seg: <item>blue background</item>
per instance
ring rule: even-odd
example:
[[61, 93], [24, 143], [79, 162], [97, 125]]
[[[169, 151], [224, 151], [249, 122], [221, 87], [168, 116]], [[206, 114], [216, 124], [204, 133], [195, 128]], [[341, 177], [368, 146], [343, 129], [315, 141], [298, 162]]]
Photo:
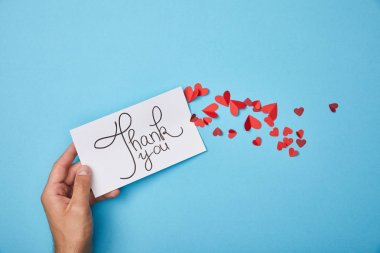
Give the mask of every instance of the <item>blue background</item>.
[[[289, 158], [286, 152], [276, 150], [276, 139], [268, 137], [268, 127], [263, 127], [262, 131], [245, 133], [242, 126], [246, 112], [235, 119], [222, 107], [220, 119], [200, 131], [207, 148], [207, 152], [124, 188], [119, 198], [94, 205], [93, 212], [95, 221], [94, 252], [353, 252], [380, 253], [380, 239], [379, 93], [380, 77], [380, 0], [348, 1], [329, 0], [313, 1], [120, 1], [30, 1], [0, 0], [0, 172], [0, 252], [49, 252], [52, 248], [51, 236], [39, 198], [53, 163], [71, 141], [70, 129], [178, 86], [185, 86], [200, 82], [211, 90], [211, 94], [192, 103], [191, 110], [197, 113], [227, 88], [235, 99], [249, 98], [279, 103], [278, 127], [304, 128], [307, 144], [297, 158]], [[225, 130], [232, 127], [238, 130], [238, 136], [231, 141], [225, 136], [217, 138], [210, 134], [216, 125]], [[254, 147], [250, 141], [258, 135], [263, 137], [263, 147]], [[305, 108], [304, 116], [298, 118], [291, 110], [299, 105]], [[332, 114], [327, 107], [330, 102], [339, 102], [338, 113]]]

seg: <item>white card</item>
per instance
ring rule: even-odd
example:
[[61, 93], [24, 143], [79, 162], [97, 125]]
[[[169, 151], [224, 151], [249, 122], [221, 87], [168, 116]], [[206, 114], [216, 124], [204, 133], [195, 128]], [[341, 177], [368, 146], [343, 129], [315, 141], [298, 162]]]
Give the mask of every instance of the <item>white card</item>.
[[205, 151], [206, 149], [197, 129], [190, 121], [190, 112], [182, 88], [178, 87], [162, 94], [74, 129], [70, 131], [80, 159], [82, 164], [90, 166], [93, 173], [92, 187], [93, 193], [97, 197], [147, 176]]

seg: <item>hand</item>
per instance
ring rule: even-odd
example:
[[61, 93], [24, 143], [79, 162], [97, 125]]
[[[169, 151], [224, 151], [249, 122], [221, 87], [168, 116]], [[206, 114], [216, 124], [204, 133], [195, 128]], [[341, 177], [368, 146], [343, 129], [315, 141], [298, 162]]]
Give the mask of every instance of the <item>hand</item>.
[[90, 205], [98, 201], [115, 197], [121, 192], [117, 189], [104, 195], [95, 199], [91, 189], [91, 171], [89, 167], [83, 166], [79, 163], [72, 164], [77, 154], [74, 146], [72, 143], [60, 158], [55, 163], [50, 174], [48, 181], [42, 194], [41, 199], [50, 227], [54, 241], [55, 252], [91, 252], [92, 248], [93, 220]]

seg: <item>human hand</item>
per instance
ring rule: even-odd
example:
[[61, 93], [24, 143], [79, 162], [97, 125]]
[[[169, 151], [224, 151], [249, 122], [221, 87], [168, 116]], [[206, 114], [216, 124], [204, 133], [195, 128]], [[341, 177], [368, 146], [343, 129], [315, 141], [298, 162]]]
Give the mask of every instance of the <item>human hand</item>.
[[82, 166], [80, 162], [72, 164], [77, 154], [74, 144], [71, 144], [54, 165], [51, 172], [47, 183], [41, 196], [41, 200], [47, 217], [54, 241], [55, 252], [91, 252], [92, 248], [92, 243], [93, 223], [90, 205], [96, 202], [110, 198], [116, 197], [121, 192], [117, 189], [95, 199], [91, 189], [91, 169], [87, 166]]

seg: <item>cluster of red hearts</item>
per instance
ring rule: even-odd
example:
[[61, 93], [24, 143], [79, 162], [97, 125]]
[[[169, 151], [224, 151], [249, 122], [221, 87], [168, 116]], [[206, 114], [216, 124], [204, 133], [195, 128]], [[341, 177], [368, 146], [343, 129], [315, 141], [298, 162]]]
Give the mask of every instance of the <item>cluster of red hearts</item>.
[[[250, 107], [254, 113], [262, 113], [266, 116], [263, 121], [270, 127], [269, 136], [280, 138], [280, 129], [274, 125], [277, 118], [278, 107], [277, 103], [273, 103], [262, 105], [260, 100], [256, 100], [252, 101], [249, 97], [243, 101], [231, 99], [230, 91], [226, 90], [222, 95], [215, 96], [215, 101], [203, 109], [203, 113], [208, 116], [198, 118], [196, 114], [192, 114], [190, 121], [192, 122], [198, 127], [202, 128], [211, 124], [213, 119], [219, 117], [218, 113], [219, 105], [225, 107], [229, 108], [230, 113], [235, 117], [239, 116], [239, 111]], [[296, 148], [291, 146], [294, 141], [291, 135], [295, 132], [296, 138], [295, 142], [299, 148], [302, 148], [307, 142], [304, 136], [304, 130], [300, 129], [294, 132], [290, 127], [284, 127], [282, 130], [282, 137], [277, 143], [277, 150], [280, 151], [289, 147], [288, 152], [290, 157], [298, 156], [299, 152]], [[209, 93], [209, 89], [202, 87], [201, 83], [196, 83], [194, 87], [188, 86], [184, 89], [184, 94], [188, 103], [190, 103], [200, 96], [205, 96]], [[258, 119], [251, 115], [248, 115], [244, 123], [244, 129], [249, 132], [252, 128], [257, 130], [262, 128], [262, 122]], [[213, 136], [223, 136], [223, 131], [217, 126], [213, 131]], [[262, 138], [258, 136], [251, 142], [255, 146], [261, 146], [262, 142]], [[300, 117], [305, 112], [303, 107], [293, 109], [295, 114]], [[228, 129], [228, 138], [232, 139], [237, 135], [237, 131], [233, 129]], [[335, 113], [338, 107], [338, 103], [331, 103], [329, 106], [330, 110]]]

